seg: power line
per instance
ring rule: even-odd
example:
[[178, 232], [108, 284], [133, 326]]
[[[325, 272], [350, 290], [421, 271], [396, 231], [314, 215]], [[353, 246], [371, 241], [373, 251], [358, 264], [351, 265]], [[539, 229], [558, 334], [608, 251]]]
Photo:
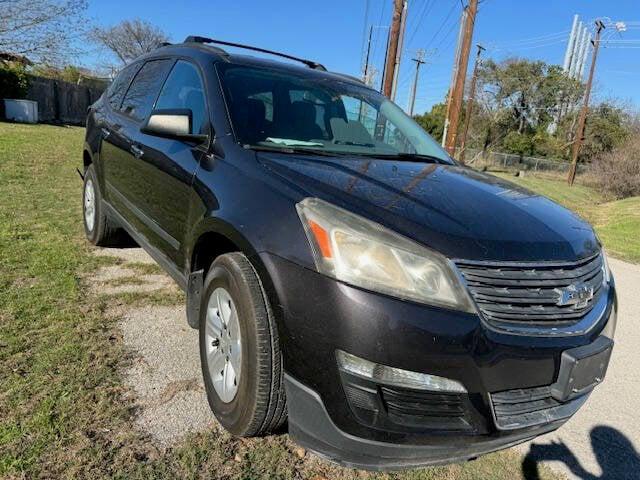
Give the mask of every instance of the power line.
[[[378, 24], [378, 25], [382, 25], [385, 11], [386, 10], [387, 0], [382, 0], [382, 7], [380, 13]], [[375, 57], [377, 52], [378, 44], [378, 31], [376, 31], [375, 39], [374, 43], [375, 45], [373, 53], [374, 59]]]
[[433, 36], [426, 45], [426, 47], [430, 47], [433, 42], [437, 37], [442, 30], [444, 26], [449, 20], [454, 11], [456, 10], [457, 4], [456, 0], [454, 0], [453, 4], [447, 15], [437, 31], [435, 32]]
[[409, 38], [408, 45], [412, 42], [422, 23], [427, 14], [428, 14], [435, 3], [435, 0], [425, 0], [423, 7], [422, 12], [419, 17], [419, 19], [414, 29]]
[[549, 40], [555, 38], [561, 37], [565, 39], [567, 33], [570, 33], [570, 30], [565, 30], [556, 32], [534, 37], [527, 38], [518, 40], [513, 40], [498, 42], [492, 42], [496, 45], [514, 45], [532, 43]]

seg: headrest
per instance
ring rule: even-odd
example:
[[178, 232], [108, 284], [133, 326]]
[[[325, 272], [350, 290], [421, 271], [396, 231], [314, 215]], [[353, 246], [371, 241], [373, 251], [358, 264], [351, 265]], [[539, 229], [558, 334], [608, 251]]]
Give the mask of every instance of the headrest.
[[294, 118], [300, 120], [307, 122], [315, 122], [316, 116], [316, 109], [313, 104], [307, 102], [299, 101], [294, 101], [291, 106], [292, 113]]

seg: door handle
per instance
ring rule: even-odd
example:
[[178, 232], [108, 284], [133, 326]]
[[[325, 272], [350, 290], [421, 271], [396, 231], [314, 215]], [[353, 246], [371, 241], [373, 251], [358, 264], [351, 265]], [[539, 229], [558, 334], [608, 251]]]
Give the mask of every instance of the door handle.
[[101, 128], [102, 134], [104, 139], [108, 138], [111, 134], [111, 133], [108, 129], [104, 128]]
[[130, 149], [134, 156], [139, 159], [140, 158], [144, 155], [144, 151], [139, 147], [136, 145], [131, 145]]

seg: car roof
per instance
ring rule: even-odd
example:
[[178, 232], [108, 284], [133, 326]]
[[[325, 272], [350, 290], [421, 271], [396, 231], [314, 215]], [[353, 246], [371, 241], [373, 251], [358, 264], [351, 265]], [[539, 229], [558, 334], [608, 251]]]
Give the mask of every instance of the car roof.
[[298, 74], [302, 73], [310, 77], [321, 78], [328, 78], [338, 81], [351, 83], [362, 87], [369, 88], [358, 78], [345, 74], [334, 72], [330, 72], [297, 64], [295, 61], [281, 61], [270, 58], [259, 57], [251, 55], [228, 52], [212, 45], [192, 42], [186, 43], [166, 45], [159, 48], [138, 58], [136, 61], [142, 60], [146, 60], [165, 55], [181, 55], [200, 59], [202, 61], [206, 61], [211, 60], [234, 64], [249, 66], [254, 66], [260, 68], [269, 68]]

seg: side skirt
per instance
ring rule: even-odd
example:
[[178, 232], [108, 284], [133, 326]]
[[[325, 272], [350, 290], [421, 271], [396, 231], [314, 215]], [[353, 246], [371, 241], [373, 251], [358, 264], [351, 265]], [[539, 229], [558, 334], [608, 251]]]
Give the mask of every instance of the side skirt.
[[176, 282], [183, 291], [187, 291], [188, 284], [186, 275], [178, 269], [172, 261], [158, 249], [150, 244], [146, 238], [132, 227], [116, 209], [103, 199], [102, 204], [105, 212], [118, 223], [118, 225], [125, 229], [130, 236], [166, 271]]

